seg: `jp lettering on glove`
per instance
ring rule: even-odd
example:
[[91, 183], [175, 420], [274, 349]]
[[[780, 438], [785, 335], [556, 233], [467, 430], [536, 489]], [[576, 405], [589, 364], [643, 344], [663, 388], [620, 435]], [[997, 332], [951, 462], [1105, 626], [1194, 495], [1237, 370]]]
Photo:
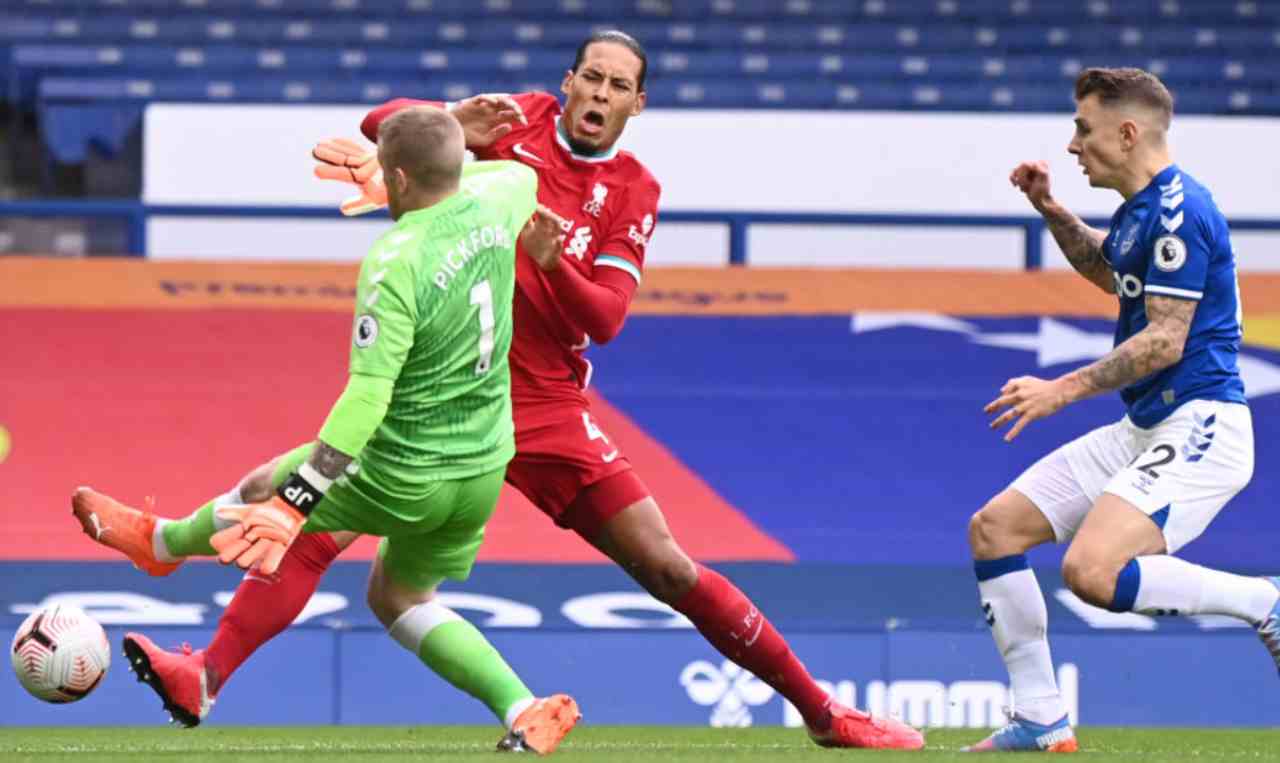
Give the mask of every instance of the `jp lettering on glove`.
[[285, 554], [300, 532], [309, 513], [317, 505], [333, 482], [308, 464], [304, 464], [282, 483], [268, 500], [258, 503], [220, 507], [215, 513], [217, 518], [234, 524], [214, 534], [209, 540], [223, 565], [233, 563], [247, 570], [256, 564], [263, 574], [270, 575], [276, 572]]

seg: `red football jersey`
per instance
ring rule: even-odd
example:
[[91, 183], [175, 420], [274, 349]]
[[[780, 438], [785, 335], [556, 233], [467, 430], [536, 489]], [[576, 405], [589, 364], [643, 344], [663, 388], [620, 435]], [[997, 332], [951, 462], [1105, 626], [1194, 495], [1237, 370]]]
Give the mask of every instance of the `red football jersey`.
[[[480, 159], [518, 160], [538, 173], [538, 201], [568, 221], [562, 266], [574, 267], [589, 279], [598, 267], [613, 267], [630, 274], [639, 283], [642, 276], [646, 246], [656, 224], [660, 184], [631, 153], [614, 149], [601, 157], [575, 155], [557, 129], [562, 108], [557, 98], [549, 93], [526, 93], [514, 96], [528, 120], [489, 147], [475, 152]], [[590, 339], [564, 315], [546, 278], [532, 259], [521, 252], [517, 257], [517, 286], [514, 304], [514, 334], [510, 357], [514, 399], [541, 400], [566, 396], [580, 397], [591, 378], [591, 363], [582, 355]]]

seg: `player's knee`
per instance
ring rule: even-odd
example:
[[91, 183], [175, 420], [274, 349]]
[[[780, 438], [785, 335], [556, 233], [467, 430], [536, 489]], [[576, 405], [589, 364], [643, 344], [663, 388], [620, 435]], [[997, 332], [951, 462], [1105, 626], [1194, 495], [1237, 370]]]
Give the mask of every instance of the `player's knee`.
[[999, 552], [1003, 536], [999, 522], [995, 515], [990, 509], [988, 505], [972, 515], [969, 521], [968, 532], [968, 539], [974, 558], [988, 559], [1000, 556]]
[[643, 586], [656, 598], [666, 603], [671, 604], [679, 600], [693, 588], [697, 581], [697, 568], [694, 562], [673, 543], [661, 553], [650, 556], [643, 560], [636, 571]]
[[384, 627], [389, 628], [408, 608], [403, 601], [398, 600], [393, 587], [387, 584], [385, 572], [378, 574], [371, 575], [366, 593], [366, 601], [370, 610]]
[[337, 548], [339, 553], [347, 548], [351, 545], [360, 537], [360, 533], [349, 531], [338, 531], [330, 534], [333, 541]]
[[389, 604], [386, 599], [385, 592], [378, 587], [373, 579], [370, 583], [366, 592], [366, 602], [369, 609], [383, 626], [389, 628], [395, 620]]
[[1063, 561], [1062, 572], [1064, 581], [1070, 590], [1083, 601], [1098, 607], [1109, 607], [1112, 602], [1119, 570], [1112, 564], [1084, 552], [1071, 553], [1075, 549], [1069, 550]]
[[370, 610], [385, 628], [390, 629], [401, 616], [418, 606], [432, 601], [437, 593], [435, 587], [420, 589], [414, 586], [401, 584], [393, 580], [380, 562], [376, 562], [374, 569], [370, 576], [366, 593], [366, 601]]

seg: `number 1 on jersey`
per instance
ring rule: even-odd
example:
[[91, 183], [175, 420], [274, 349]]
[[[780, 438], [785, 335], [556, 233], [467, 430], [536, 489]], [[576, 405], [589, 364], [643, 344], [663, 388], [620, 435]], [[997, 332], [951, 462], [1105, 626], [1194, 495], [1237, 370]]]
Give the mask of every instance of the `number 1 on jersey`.
[[478, 344], [479, 358], [475, 367], [475, 375], [483, 375], [490, 370], [495, 343], [494, 333], [495, 325], [492, 291], [488, 279], [475, 284], [470, 292], [470, 304], [479, 306], [479, 319], [481, 332]]

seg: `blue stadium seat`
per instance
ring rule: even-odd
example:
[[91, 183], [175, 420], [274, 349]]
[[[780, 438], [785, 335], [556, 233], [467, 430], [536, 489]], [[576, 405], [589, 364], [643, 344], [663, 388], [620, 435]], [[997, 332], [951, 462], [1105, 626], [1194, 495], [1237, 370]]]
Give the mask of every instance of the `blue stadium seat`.
[[54, 35], [54, 20], [49, 17], [0, 14], [0, 41], [7, 41], [16, 42], [29, 41], [33, 42], [50, 40]]
[[[422, 48], [222, 45], [208, 46], [133, 46], [44, 45], [14, 47], [13, 60], [24, 99], [34, 92], [34, 79], [43, 73], [93, 74], [111, 70], [122, 76], [152, 76], [157, 71], [183, 70], [242, 73], [251, 72], [306, 77], [324, 73], [336, 77], [423, 72], [449, 75], [515, 77], [536, 81], [556, 81], [573, 60], [570, 48], [521, 48], [492, 52], [457, 46]], [[755, 77], [762, 80], [928, 79], [951, 82], [1040, 82], [1050, 86], [1072, 79], [1087, 63], [1151, 68], [1174, 85], [1206, 85], [1221, 82], [1267, 89], [1275, 81], [1270, 59], [1211, 56], [1143, 57], [1120, 51], [1085, 57], [1068, 55], [1049, 56], [852, 54], [843, 52], [765, 53], [710, 52], [661, 49], [651, 51], [651, 80]]]
[[328, 103], [379, 102], [392, 97], [406, 96], [433, 99], [456, 99], [480, 92], [511, 90], [512, 81], [486, 78], [437, 78], [418, 80], [397, 80], [259, 77], [222, 78], [212, 77], [183, 77], [123, 78], [101, 77], [45, 77], [39, 83], [39, 97], [45, 102], [156, 101], [256, 101]]
[[1009, 68], [1003, 59], [996, 57], [982, 57], [970, 55], [946, 54], [944, 55], [918, 56], [905, 57], [902, 61], [904, 73], [950, 81], [969, 81], [979, 85], [983, 79], [1002, 79]]
[[1249, 57], [1247, 58], [1229, 58], [1221, 62], [1220, 72], [1222, 78], [1230, 87], [1242, 83], [1253, 89], [1276, 92], [1277, 87], [1276, 64], [1275, 60], [1262, 57]]
[[[1061, 87], [1037, 83], [953, 81], [927, 76], [912, 80], [851, 76], [838, 80], [665, 77], [649, 85], [650, 105], [657, 107], [742, 108], [979, 110], [1062, 111], [1071, 108], [1070, 90], [1065, 81]], [[445, 74], [413, 78], [236, 76], [220, 77], [211, 73], [207, 76], [171, 77], [44, 77], [39, 84], [39, 95], [44, 103], [174, 100], [316, 102], [376, 102], [399, 96], [456, 99], [484, 91], [553, 90], [558, 82], [513, 76], [500, 77]], [[1280, 114], [1280, 94], [1262, 86], [1225, 87], [1190, 85], [1177, 89], [1179, 111], [1198, 113], [1245, 113]]]
[[397, 16], [416, 14], [428, 17], [466, 17], [521, 16], [550, 18], [566, 16], [613, 18], [635, 15], [635, 7], [649, 7], [652, 3], [630, 3], [623, 0], [474, 0], [21, 0], [18, 4], [25, 9], [88, 13], [124, 10], [131, 13], [161, 14], [198, 13], [261, 15], [268, 14], [312, 17]]
[[749, 100], [742, 104], [743, 107], [766, 108], [814, 109], [824, 108], [830, 105], [831, 87], [827, 84], [808, 81], [802, 82], [762, 82], [756, 81], [749, 84], [747, 94]]
[[1029, 23], [1034, 22], [1058, 22], [1081, 17], [1085, 15], [1081, 7], [1087, 4], [1082, 2], [1068, 3], [1058, 2], [1054, 0], [989, 0], [991, 1], [974, 3], [975, 9], [982, 17], [1000, 19], [1005, 22]]
[[912, 24], [899, 27], [895, 35], [899, 48], [905, 50], [936, 51], [954, 51], [971, 49], [975, 43], [974, 31], [964, 25], [939, 24], [925, 25]]
[[1001, 62], [998, 66], [994, 65], [989, 69], [1002, 79], [1019, 83], [1032, 82], [1044, 82], [1055, 88], [1060, 82], [1068, 86], [1076, 74], [1084, 68], [1080, 58], [1072, 55], [1012, 55], [1004, 58], [992, 59]]
[[1276, 27], [1280, 20], [1271, 20], [1268, 25], [1244, 27], [1228, 27], [1220, 30], [1220, 36], [1223, 47], [1229, 53], [1234, 54], [1240, 51], [1248, 51], [1264, 54], [1270, 53], [1274, 58], [1280, 50], [1280, 28]]
[[205, 79], [216, 96], [253, 99], [287, 96], [272, 81], [318, 84], [290, 89], [288, 99], [338, 97], [322, 83], [367, 91], [362, 82], [419, 81], [461, 92], [472, 86], [518, 88], [539, 83], [555, 89], [582, 38], [604, 25], [620, 25], [644, 40], [651, 53], [651, 104], [783, 108], [930, 108], [1021, 110], [1070, 108], [1069, 86], [1077, 72], [1090, 65], [1134, 65], [1153, 69], [1174, 85], [1181, 112], [1250, 113], [1271, 108], [1271, 95], [1280, 91], [1280, 3], [1273, 0], [948, 0], [400, 0], [10, 0], [0, 12], [0, 60], [10, 61], [4, 94], [25, 103], [36, 95], [39, 78], [152, 82], [156, 98], [168, 97], [170, 82]]
[[1149, 31], [1150, 43], [1156, 49], [1167, 51], [1177, 51], [1185, 53], [1216, 49], [1219, 45], [1219, 36], [1216, 28], [1207, 26], [1180, 25], [1157, 28]]
[[[1259, 115], [1280, 115], [1280, 94], [1273, 91], [1261, 91], [1253, 89], [1233, 90], [1227, 91], [1227, 110], [1232, 113], [1245, 113]], [[1222, 92], [1219, 88], [1214, 92]]]
[[747, 52], [741, 53], [668, 50], [658, 51], [651, 56], [651, 65], [656, 75], [681, 75], [693, 77], [722, 76], [758, 76], [764, 78], [798, 78], [809, 79], [825, 76], [837, 76], [854, 68], [872, 56], [848, 56], [830, 53], [760, 52]]
[[1160, 77], [1173, 88], [1178, 89], [1184, 85], [1211, 85], [1224, 79], [1225, 61], [1219, 57], [1198, 57], [1180, 56], [1144, 61], [1145, 67], [1158, 72]]
[[1280, 10], [1273, 1], [1261, 0], [1093, 0], [1077, 3], [1048, 0], [817, 0], [525, 0], [11, 0], [7, 5], [25, 10], [88, 14], [124, 10], [130, 13], [163, 14], [195, 13], [332, 17], [423, 15], [434, 18], [522, 17], [527, 18], [587, 18], [613, 22], [640, 19], [698, 20], [725, 19], [810, 22], [858, 22], [883, 21], [916, 23], [970, 21], [1002, 23], [1070, 23], [1091, 19], [1106, 21], [1128, 17], [1148, 26], [1163, 23], [1213, 23], [1217, 22], [1270, 23], [1280, 20]]
[[1067, 111], [1073, 108], [1074, 103], [1070, 87], [1064, 83], [1063, 87], [1009, 83], [989, 86], [990, 94], [990, 104], [988, 108], [1039, 112]]
[[[591, 33], [595, 25], [588, 21], [565, 21], [494, 19], [478, 23], [465, 24], [460, 28], [436, 33], [445, 36], [456, 36], [461, 33], [468, 44], [512, 46], [526, 46], [530, 45], [574, 48]], [[657, 39], [648, 36], [651, 45], [657, 43]], [[447, 42], [441, 36], [438, 42]]]

